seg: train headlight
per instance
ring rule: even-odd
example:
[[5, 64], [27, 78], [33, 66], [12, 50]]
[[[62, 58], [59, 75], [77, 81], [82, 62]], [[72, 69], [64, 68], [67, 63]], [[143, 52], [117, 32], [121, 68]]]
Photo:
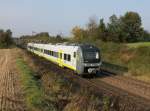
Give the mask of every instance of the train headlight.
[[99, 54], [100, 53], [96, 52], [96, 59], [99, 59]]

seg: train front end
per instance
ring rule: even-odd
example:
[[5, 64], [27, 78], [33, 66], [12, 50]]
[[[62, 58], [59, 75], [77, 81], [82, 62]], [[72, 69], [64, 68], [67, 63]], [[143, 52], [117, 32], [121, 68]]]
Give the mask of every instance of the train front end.
[[82, 66], [78, 66], [81, 68], [77, 68], [81, 71], [77, 71], [83, 74], [96, 74], [100, 69], [101, 63], [102, 65], [100, 50], [96, 47], [92, 45], [82, 45], [80, 46], [81, 50], [79, 51], [81, 51], [79, 55], [82, 56], [79, 58], [81, 58], [80, 62], [81, 61], [78, 65], [80, 64]]

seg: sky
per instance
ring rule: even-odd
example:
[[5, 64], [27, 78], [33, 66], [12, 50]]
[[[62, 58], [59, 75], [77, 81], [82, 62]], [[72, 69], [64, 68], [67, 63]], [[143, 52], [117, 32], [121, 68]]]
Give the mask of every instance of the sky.
[[77, 26], [85, 27], [90, 17], [95, 17], [98, 21], [100, 18], [104, 18], [105, 22], [108, 22], [110, 16], [114, 14], [118, 16], [123, 15], [128, 11], [134, 11], [139, 13], [142, 18], [143, 27], [147, 30], [150, 31], [150, 0], [0, 0], [0, 29], [11, 29], [14, 37], [18, 37], [22, 35], [31, 35], [33, 31], [37, 33], [40, 32], [47, 32], [51, 35], [61, 34], [65, 36], [69, 36], [71, 34], [71, 30], [74, 26], [79, 25]]

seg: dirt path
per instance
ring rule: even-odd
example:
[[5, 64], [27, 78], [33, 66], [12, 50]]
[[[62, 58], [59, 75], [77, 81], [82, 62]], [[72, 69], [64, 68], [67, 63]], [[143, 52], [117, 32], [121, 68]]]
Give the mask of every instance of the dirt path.
[[16, 54], [15, 49], [0, 49], [0, 111], [24, 111], [23, 97], [23, 93], [21, 93], [21, 90], [18, 77], [19, 77], [17, 72], [15, 63], [16, 59]]

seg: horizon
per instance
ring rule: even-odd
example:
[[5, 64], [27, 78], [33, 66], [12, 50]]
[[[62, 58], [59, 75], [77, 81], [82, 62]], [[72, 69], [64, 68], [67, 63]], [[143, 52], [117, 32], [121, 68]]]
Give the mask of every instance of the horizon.
[[149, 16], [148, 12], [150, 9], [149, 7], [150, 1], [145, 0], [141, 1], [134, 0], [132, 1], [127, 0], [125, 1], [107, 1], [109, 0], [101, 1], [96, 0], [94, 1], [87, 0], [79, 1], [81, 0], [71, 1], [65, 0], [61, 1], [55, 0], [56, 1], [48, 0], [43, 1], [27, 0], [21, 0], [23, 1], [16, 0], [10, 1], [6, 0], [1, 2], [0, 7], [0, 14], [1, 12], [0, 19], [0, 29], [11, 29], [12, 32], [14, 37], [19, 37], [22, 35], [32, 35], [33, 31], [37, 33], [42, 32], [47, 32], [51, 35], [54, 35], [61, 34], [64, 36], [70, 36], [71, 34], [71, 30], [74, 26], [78, 26], [85, 27], [88, 22], [89, 18], [92, 16], [96, 17], [99, 22], [99, 18], [104, 18], [105, 23], [107, 23], [110, 16], [114, 14], [118, 16], [123, 15], [127, 12], [130, 11], [137, 12], [141, 16], [144, 29], [150, 32], [150, 21], [149, 23], [150, 15]]

